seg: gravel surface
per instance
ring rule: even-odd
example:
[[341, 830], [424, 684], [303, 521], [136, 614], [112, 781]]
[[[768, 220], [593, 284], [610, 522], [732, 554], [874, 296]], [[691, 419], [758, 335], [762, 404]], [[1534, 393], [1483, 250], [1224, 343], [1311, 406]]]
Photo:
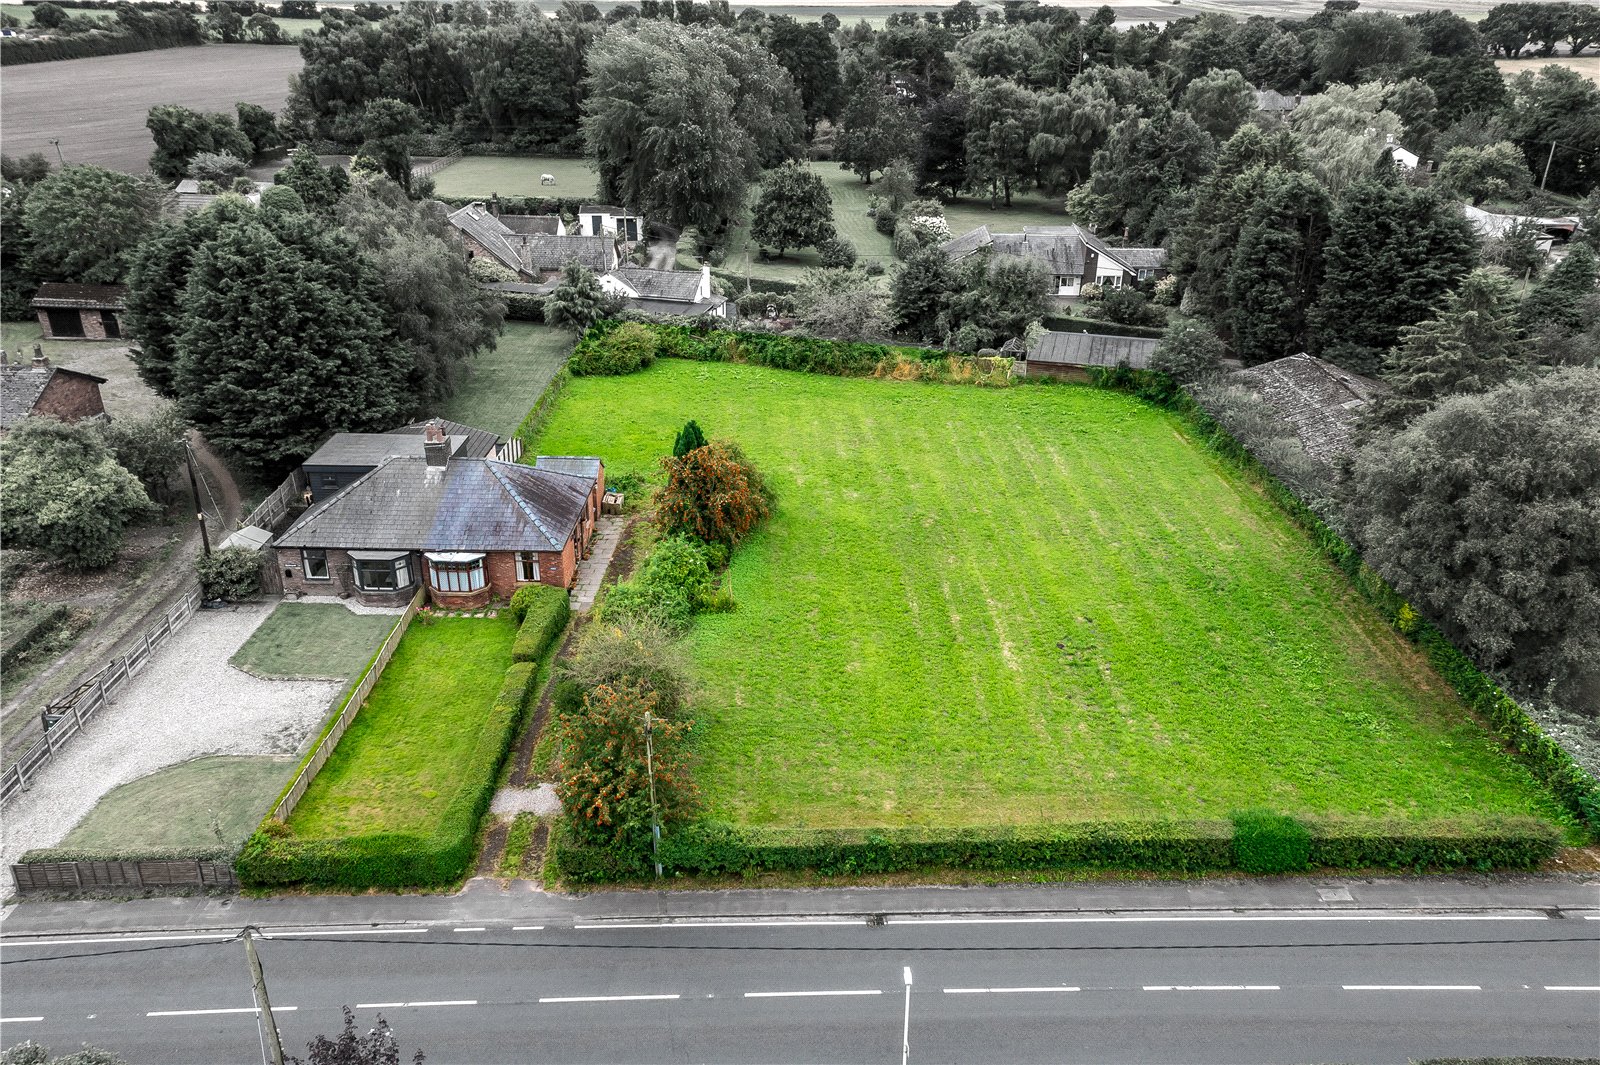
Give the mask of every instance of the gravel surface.
[[320, 604], [341, 605], [351, 612], [360, 615], [387, 615], [398, 616], [404, 613], [406, 608], [402, 607], [383, 607], [364, 605], [353, 599], [345, 599], [335, 596], [313, 596], [305, 595], [288, 601], [301, 602], [309, 604]]
[[328, 682], [262, 681], [228, 665], [228, 659], [275, 608], [276, 600], [217, 611], [201, 611], [165, 644], [95, 720], [36, 775], [29, 790], [5, 807], [0, 834], [0, 861], [7, 866], [28, 849], [55, 845], [111, 789], [162, 768], [204, 755], [295, 755], [324, 717], [342, 685]]
[[554, 785], [546, 783], [532, 788], [503, 788], [496, 793], [492, 801], [491, 812], [498, 817], [510, 819], [519, 813], [530, 812], [540, 816], [551, 816], [561, 812], [561, 804], [556, 795]]

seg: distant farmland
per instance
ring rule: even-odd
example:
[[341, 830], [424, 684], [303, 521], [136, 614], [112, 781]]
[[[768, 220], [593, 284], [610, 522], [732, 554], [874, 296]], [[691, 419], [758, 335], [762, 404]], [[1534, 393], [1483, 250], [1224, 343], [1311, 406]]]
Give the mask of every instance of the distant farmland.
[[92, 163], [129, 172], [144, 172], [155, 145], [144, 125], [149, 108], [157, 104], [175, 103], [199, 109], [233, 113], [235, 101], [247, 101], [278, 111], [287, 99], [288, 77], [302, 68], [302, 58], [293, 46], [209, 45], [6, 67], [0, 121], [4, 125], [6, 155], [18, 156], [39, 150], [56, 162], [56, 149], [49, 141], [59, 138], [61, 154], [68, 163]]

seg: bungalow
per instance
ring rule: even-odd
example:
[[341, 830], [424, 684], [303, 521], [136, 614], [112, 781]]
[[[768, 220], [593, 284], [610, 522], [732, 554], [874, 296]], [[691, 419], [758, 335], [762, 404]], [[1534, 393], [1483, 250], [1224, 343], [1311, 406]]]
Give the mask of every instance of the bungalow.
[[486, 458], [514, 462], [522, 455], [521, 440], [501, 441], [495, 434], [448, 420], [436, 419], [431, 422], [419, 422], [383, 433], [339, 433], [332, 437], [303, 462], [308, 504], [319, 502], [332, 496], [375, 468], [385, 459], [399, 457], [424, 458], [424, 438], [429, 425], [436, 424], [444, 430], [452, 458]]
[[643, 217], [627, 211], [623, 208], [610, 205], [585, 204], [579, 207], [577, 223], [579, 235], [588, 236], [609, 236], [621, 242], [635, 243], [644, 238], [645, 226]]
[[1254, 91], [1256, 109], [1261, 112], [1284, 117], [1298, 107], [1302, 101], [1302, 96], [1298, 94], [1289, 95], [1268, 89]]
[[[195, 213], [208, 207], [224, 193], [201, 192], [201, 182], [192, 178], [186, 178], [179, 181], [175, 187], [169, 205], [173, 213], [180, 215]], [[253, 192], [243, 194], [245, 200], [254, 206], [259, 206], [262, 190], [273, 187], [271, 182], [258, 182]]]
[[630, 309], [652, 314], [700, 317], [730, 317], [730, 300], [713, 292], [709, 266], [703, 265], [699, 271], [656, 270], [637, 267], [619, 267], [600, 277], [599, 282], [603, 290], [626, 298]]
[[43, 339], [88, 339], [92, 340], [121, 339], [123, 335], [121, 315], [126, 306], [127, 286], [47, 282], [40, 285], [29, 307], [36, 313]]
[[1356, 430], [1364, 409], [1387, 388], [1382, 383], [1351, 372], [1303, 352], [1234, 372], [1233, 378], [1255, 391], [1275, 410], [1280, 420], [1293, 429], [1310, 457], [1330, 466], [1353, 450]]
[[1024, 226], [1021, 233], [994, 232], [985, 224], [946, 242], [939, 247], [950, 260], [957, 262], [979, 253], [1031, 258], [1043, 263], [1053, 276], [1056, 296], [1076, 298], [1084, 285], [1093, 284], [1115, 288], [1165, 276], [1167, 255], [1164, 248], [1133, 248], [1113, 247], [1077, 225], [1051, 226]]
[[1578, 216], [1552, 216], [1546, 217], [1514, 215], [1493, 213], [1463, 202], [1461, 208], [1468, 222], [1480, 238], [1486, 239], [1502, 237], [1511, 232], [1521, 230], [1536, 233], [1535, 241], [1539, 250], [1547, 255], [1557, 242], [1567, 243], [1582, 225]]
[[13, 364], [6, 360], [4, 351], [0, 348], [0, 432], [7, 431], [29, 416], [48, 415], [68, 422], [107, 418], [100, 390], [107, 379], [67, 368], [52, 366], [37, 344], [31, 364]]
[[[544, 280], [563, 269], [568, 262], [578, 262], [596, 273], [609, 272], [618, 262], [615, 239], [609, 236], [576, 235], [567, 232], [558, 217], [553, 223], [542, 220], [548, 216], [497, 216], [482, 203], [476, 202], [452, 212], [448, 219], [461, 234], [468, 258], [487, 256], [529, 281]], [[516, 220], [508, 225], [507, 218]]]
[[[576, 579], [577, 564], [590, 548], [604, 493], [604, 464], [595, 457], [539, 456], [533, 466], [474, 454], [473, 433], [450, 433], [456, 425], [435, 420], [421, 426], [420, 453], [387, 454], [340, 489], [315, 501], [273, 544], [286, 595], [351, 597], [374, 607], [403, 605], [423, 586], [437, 605], [467, 609], [510, 596], [518, 587], [535, 582], [570, 588]], [[338, 433], [328, 444], [343, 446]]]

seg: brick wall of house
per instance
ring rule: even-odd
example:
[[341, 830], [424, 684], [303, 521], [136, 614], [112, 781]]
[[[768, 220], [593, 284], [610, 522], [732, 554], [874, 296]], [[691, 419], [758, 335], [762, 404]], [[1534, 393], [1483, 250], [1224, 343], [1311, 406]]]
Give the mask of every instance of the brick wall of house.
[[104, 415], [105, 410], [98, 382], [80, 376], [59, 372], [53, 374], [35, 404], [33, 413], [51, 415], [66, 421], [72, 421]]
[[416, 592], [417, 583], [427, 579], [418, 556], [412, 556], [412, 587], [394, 591], [380, 592], [360, 590], [355, 584], [353, 564], [347, 551], [335, 549], [327, 550], [330, 578], [326, 580], [308, 579], [304, 576], [302, 554], [298, 548], [277, 548], [279, 568], [283, 575], [284, 595], [335, 596], [350, 596], [367, 605], [401, 607], [407, 605]]
[[[82, 329], [81, 337], [68, 337], [62, 339], [78, 339], [103, 340], [108, 339], [100, 309], [80, 309], [75, 312], [78, 316]], [[43, 339], [56, 339], [51, 323], [48, 309], [37, 309], [36, 316]], [[121, 332], [122, 322], [120, 313], [113, 312]]]
[[105, 340], [107, 336], [101, 315], [99, 310], [86, 310], [80, 310], [80, 317], [83, 326], [84, 338], [94, 340]]

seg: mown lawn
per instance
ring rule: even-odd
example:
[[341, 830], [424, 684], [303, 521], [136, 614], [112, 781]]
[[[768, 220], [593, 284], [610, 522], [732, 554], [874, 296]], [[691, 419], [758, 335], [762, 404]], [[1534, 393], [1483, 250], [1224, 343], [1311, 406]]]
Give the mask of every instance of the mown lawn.
[[57, 846], [73, 850], [133, 853], [169, 848], [203, 848], [238, 845], [259, 824], [294, 769], [295, 759], [269, 756], [213, 756], [194, 759], [147, 775], [109, 791]]
[[433, 831], [460, 783], [461, 767], [468, 761], [510, 665], [515, 628], [508, 613], [495, 618], [420, 618], [408, 629], [377, 686], [290, 818], [290, 828], [300, 838], [327, 838], [369, 832], [426, 833]]
[[[434, 175], [436, 194], [443, 197], [480, 197], [486, 199], [493, 195], [571, 198], [592, 201], [597, 191], [597, 177], [586, 160], [579, 158], [467, 156]], [[547, 172], [557, 179], [555, 185], [540, 185], [540, 177]]]
[[653, 472], [685, 418], [740, 443], [776, 485], [777, 516], [738, 553], [728, 577], [738, 610], [700, 618], [688, 639], [701, 688], [693, 711], [700, 780], [711, 816], [748, 824], [821, 827], [1017, 823], [1115, 817], [1219, 817], [1251, 805], [1287, 812], [1422, 817], [1521, 811], [1556, 817], [1554, 801], [1474, 722], [1439, 677], [1366, 605], [1284, 514], [1186, 435], [1176, 418], [1123, 395], [1063, 384], [995, 390], [806, 376], [754, 367], [665, 361], [634, 377], [574, 380], [538, 442], [546, 452], [604, 455], [610, 474]]
[[320, 679], [353, 681], [368, 663], [398, 620], [390, 615], [358, 615], [336, 603], [280, 603], [229, 660], [233, 666], [260, 678], [294, 680]]
[[479, 354], [454, 395], [440, 405], [441, 416], [510, 437], [569, 355], [575, 340], [573, 334], [547, 326], [523, 322], [508, 322], [494, 350]]

